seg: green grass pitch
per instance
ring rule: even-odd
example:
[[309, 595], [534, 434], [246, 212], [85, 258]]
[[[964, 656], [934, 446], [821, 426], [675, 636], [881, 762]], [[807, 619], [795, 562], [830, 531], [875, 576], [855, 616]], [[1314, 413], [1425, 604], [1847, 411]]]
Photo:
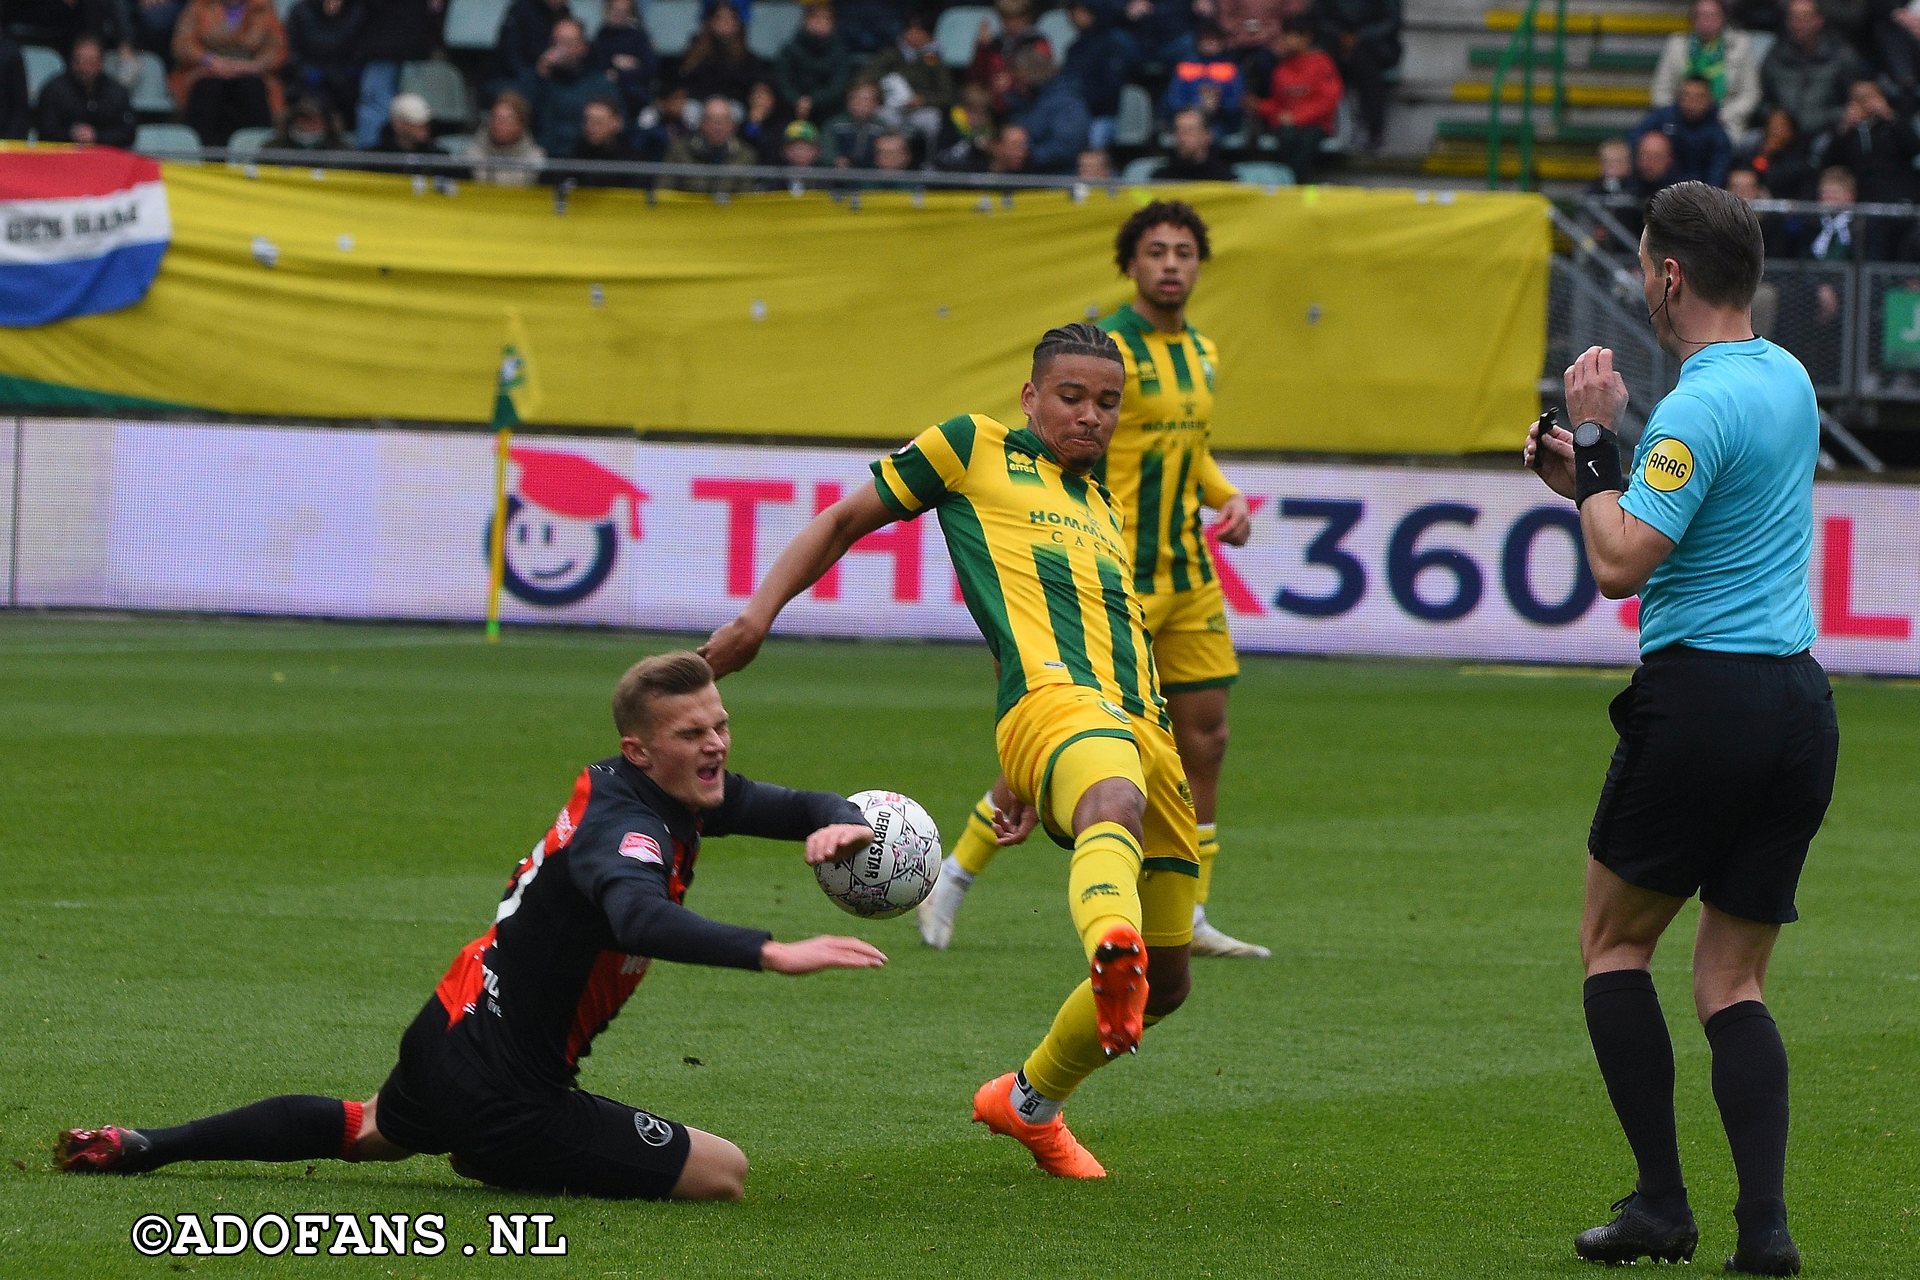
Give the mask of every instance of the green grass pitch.
[[[506, 1195], [463, 1183], [437, 1158], [387, 1165], [191, 1165], [136, 1179], [61, 1178], [47, 1166], [51, 1135], [64, 1125], [173, 1123], [278, 1092], [366, 1096], [456, 947], [485, 928], [507, 872], [550, 822], [580, 765], [612, 750], [606, 698], [623, 665], [669, 639], [596, 633], [511, 633], [498, 647], [449, 629], [0, 615], [0, 1276], [1018, 1276], [1569, 1277], [1589, 1275], [1569, 1242], [1631, 1186], [1631, 1166], [1584, 1038], [1574, 937], [1586, 825], [1611, 743], [1603, 714], [1621, 673], [1549, 673], [1435, 664], [1252, 660], [1236, 692], [1214, 916], [1229, 931], [1273, 944], [1271, 962], [1199, 961], [1188, 1007], [1083, 1089], [1067, 1114], [1113, 1175], [1093, 1186], [1046, 1180], [1015, 1145], [967, 1123], [971, 1090], [1019, 1062], [1083, 968], [1065, 911], [1063, 855], [1041, 841], [1007, 854], [971, 895], [950, 953], [923, 949], [909, 919], [860, 923], [829, 905], [792, 847], [736, 839], [709, 844], [690, 906], [785, 936], [858, 932], [893, 957], [886, 970], [800, 979], [659, 965], [588, 1060], [585, 1085], [736, 1139], [755, 1165], [741, 1206], [665, 1206]], [[1912, 682], [1837, 681], [1844, 740], [1838, 797], [1801, 889], [1803, 922], [1786, 930], [1769, 992], [1793, 1056], [1794, 1113], [1788, 1194], [1811, 1277], [1920, 1276], [1920, 869], [1911, 840], [1920, 806], [1920, 690]], [[734, 767], [797, 786], [910, 792], [952, 833], [992, 773], [990, 663], [978, 648], [775, 641], [754, 668], [722, 685], [738, 726]], [[441, 1258], [141, 1258], [127, 1238], [139, 1215], [440, 1212], [450, 1246]], [[1733, 1181], [1686, 981], [1688, 911], [1656, 966], [1679, 1058], [1679, 1128], [1708, 1271], [1731, 1249]], [[465, 1258], [489, 1212], [552, 1212], [568, 1258]]]

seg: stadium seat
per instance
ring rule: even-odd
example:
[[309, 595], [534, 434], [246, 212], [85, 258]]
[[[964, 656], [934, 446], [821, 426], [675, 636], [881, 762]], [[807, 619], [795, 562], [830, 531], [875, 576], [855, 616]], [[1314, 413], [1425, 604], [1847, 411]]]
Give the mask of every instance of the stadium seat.
[[1046, 37], [1052, 49], [1057, 64], [1064, 59], [1065, 53], [1077, 37], [1078, 31], [1065, 9], [1050, 9], [1038, 18], [1035, 25], [1042, 35]]
[[984, 19], [996, 33], [1001, 29], [998, 14], [991, 7], [972, 5], [961, 5], [948, 9], [940, 15], [934, 32], [935, 40], [945, 62], [951, 67], [964, 68], [971, 62], [980, 25]]
[[509, 0], [452, 0], [445, 23], [444, 43], [449, 50], [489, 51], [495, 48]]
[[1121, 181], [1128, 183], [1144, 183], [1154, 180], [1166, 163], [1165, 158], [1156, 156], [1143, 156], [1128, 162], [1124, 167], [1120, 175]]
[[669, 57], [677, 57], [684, 53], [699, 25], [700, 6], [697, 0], [655, 0], [644, 9], [643, 24], [658, 54]]
[[144, 50], [137, 55], [138, 77], [131, 89], [131, 105], [135, 112], [142, 115], [171, 116], [176, 108], [168, 88], [166, 66], [157, 54]]
[[473, 142], [475, 135], [470, 133], [451, 133], [438, 136], [436, 140], [449, 156], [457, 157], [462, 156]]
[[604, 21], [604, 0], [569, 0], [569, 7], [573, 16], [581, 22], [586, 35], [590, 40], [597, 34]]
[[752, 6], [747, 38], [748, 49], [759, 57], [772, 60], [799, 31], [803, 14], [803, 6], [795, 3], [780, 3], [761, 0]]
[[133, 147], [135, 151], [146, 155], [167, 158], [196, 158], [201, 148], [201, 141], [196, 131], [188, 125], [169, 123], [148, 123], [137, 126]]
[[275, 131], [270, 127], [251, 127], [236, 130], [229, 140], [227, 147], [230, 159], [246, 159], [254, 156], [267, 145]]
[[62, 73], [65, 69], [65, 63], [60, 54], [53, 49], [40, 46], [26, 46], [21, 49], [25, 70], [28, 100], [37, 100], [41, 89], [47, 81]]
[[283, 24], [291, 10], [298, 0], [275, 0], [275, 9]]
[[1154, 123], [1154, 105], [1152, 97], [1144, 87], [1129, 83], [1122, 90], [1117, 114], [1113, 144], [1119, 147], [1137, 147], [1145, 145], [1152, 136]]
[[1295, 175], [1289, 166], [1277, 162], [1265, 161], [1243, 161], [1232, 164], [1232, 169], [1235, 181], [1244, 184], [1271, 187], [1290, 186], [1295, 184]]
[[465, 81], [457, 69], [448, 63], [437, 61], [419, 61], [403, 64], [399, 81], [399, 91], [416, 93], [425, 98], [436, 122], [461, 125], [471, 124], [473, 118], [472, 107]]

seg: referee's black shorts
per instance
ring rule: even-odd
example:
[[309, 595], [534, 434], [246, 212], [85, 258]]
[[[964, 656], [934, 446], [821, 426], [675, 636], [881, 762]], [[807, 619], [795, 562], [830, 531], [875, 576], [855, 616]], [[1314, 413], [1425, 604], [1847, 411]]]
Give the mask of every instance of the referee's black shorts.
[[684, 1125], [576, 1088], [536, 1092], [506, 1088], [449, 1042], [447, 1012], [433, 996], [404, 1034], [398, 1061], [379, 1092], [374, 1122], [384, 1138], [420, 1153], [450, 1153], [460, 1173], [503, 1188], [574, 1193], [614, 1199], [667, 1199], [685, 1167], [691, 1140]]
[[1619, 736], [1591, 827], [1588, 849], [1594, 858], [1631, 884], [1680, 898], [1694, 895], [1728, 914], [1766, 924], [1797, 920], [1795, 893], [1805, 857], [1831, 800], [1840, 737], [1827, 674], [1809, 652], [1786, 657], [1715, 652], [1674, 646], [1650, 653], [1608, 711]]

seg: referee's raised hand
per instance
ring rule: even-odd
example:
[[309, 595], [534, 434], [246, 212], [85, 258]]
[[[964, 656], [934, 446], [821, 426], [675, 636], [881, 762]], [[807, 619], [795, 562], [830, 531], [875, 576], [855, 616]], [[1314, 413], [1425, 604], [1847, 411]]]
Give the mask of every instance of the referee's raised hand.
[[1625, 381], [1614, 368], [1612, 349], [1596, 346], [1586, 349], [1563, 374], [1568, 417], [1573, 424], [1591, 420], [1610, 430], [1629, 400]]

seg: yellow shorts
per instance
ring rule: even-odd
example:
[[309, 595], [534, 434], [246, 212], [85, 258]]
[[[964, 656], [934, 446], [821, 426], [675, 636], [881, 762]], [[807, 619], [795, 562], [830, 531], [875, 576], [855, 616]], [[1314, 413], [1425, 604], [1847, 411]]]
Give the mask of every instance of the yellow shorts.
[[1191, 942], [1192, 912], [1198, 885], [1198, 841], [1192, 797], [1171, 733], [1156, 718], [1131, 715], [1092, 688], [1057, 683], [1030, 691], [1002, 717], [995, 731], [1000, 764], [1016, 796], [1037, 808], [1046, 833], [1063, 848], [1072, 848], [1071, 817], [1080, 799], [1092, 784], [1111, 777], [1127, 778], [1147, 797], [1142, 826], [1144, 856], [1139, 887], [1143, 911], [1142, 936], [1149, 947], [1177, 947]]
[[1142, 594], [1146, 628], [1152, 638], [1152, 650], [1163, 693], [1171, 694], [1230, 685], [1236, 679], [1240, 669], [1228, 629], [1224, 597], [1217, 580], [1184, 592]]

